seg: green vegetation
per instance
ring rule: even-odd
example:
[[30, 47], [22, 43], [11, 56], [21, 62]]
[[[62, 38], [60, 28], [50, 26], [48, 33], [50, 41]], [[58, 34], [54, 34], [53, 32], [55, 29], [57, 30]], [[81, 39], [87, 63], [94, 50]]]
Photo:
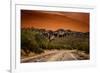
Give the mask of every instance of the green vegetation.
[[37, 38], [35, 37], [36, 35], [39, 36], [39, 33], [37, 32], [32, 31], [28, 30], [22, 30], [21, 33], [21, 49], [23, 49], [27, 54], [31, 51], [32, 52], [38, 53], [42, 53], [43, 51], [43, 50], [39, 45], [39, 41], [35, 39]]
[[[24, 50], [25, 53], [28, 54], [31, 52], [33, 52], [37, 54], [43, 53], [45, 51], [43, 50], [50, 49], [48, 50], [56, 49], [60, 50], [61, 49], [74, 49], [84, 51], [87, 53], [89, 53], [89, 37], [85, 36], [83, 36], [79, 37], [70, 35], [68, 36], [63, 37], [59, 38], [61, 37], [56, 37], [51, 41], [49, 41], [49, 38], [43, 35], [41, 31], [40, 33], [41, 29], [39, 32], [38, 30], [22, 29], [21, 32], [21, 49]], [[87, 34], [88, 36], [90, 35], [88, 34]]]

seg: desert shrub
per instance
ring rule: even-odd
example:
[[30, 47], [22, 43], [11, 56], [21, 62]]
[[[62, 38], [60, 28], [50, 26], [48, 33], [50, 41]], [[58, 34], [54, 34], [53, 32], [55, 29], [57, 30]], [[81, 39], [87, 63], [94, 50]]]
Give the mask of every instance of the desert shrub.
[[89, 39], [87, 38], [73, 38], [73, 40], [72, 38], [70, 42], [69, 42], [71, 47], [74, 49], [81, 50], [82, 51], [86, 51], [84, 52], [89, 53]]
[[27, 50], [32, 51], [30, 52], [41, 53], [44, 51], [39, 47], [39, 45], [36, 39], [35, 35], [39, 34], [39, 33], [28, 30], [22, 30], [21, 33], [21, 47], [27, 54]]
[[78, 48], [78, 50], [81, 50], [87, 52], [85, 53], [89, 53], [89, 43], [87, 42], [81, 42], [81, 43]]
[[34, 48], [34, 52], [37, 54], [43, 53], [45, 51], [41, 48]]
[[75, 49], [83, 51], [86, 51], [84, 52], [89, 53], [89, 40], [88, 33], [87, 33], [84, 35], [79, 37], [71, 35], [64, 37], [58, 38], [60, 37], [54, 37], [56, 38], [51, 41], [47, 41], [50, 39], [45, 36], [44, 37], [41, 30], [39, 31], [35, 29], [34, 30], [26, 29], [27, 30], [22, 30], [21, 33], [21, 48], [25, 50], [27, 53], [27, 50], [37, 53], [41, 53], [45, 51], [43, 50], [50, 49], [48, 50], [56, 49], [60, 50], [58, 49], [72, 49], [70, 50]]
[[35, 36], [35, 40], [36, 40], [39, 46], [39, 48], [46, 49], [48, 45], [48, 39], [44, 37], [44, 36], [40, 34], [36, 34]]
[[50, 48], [48, 49], [72, 49], [70, 50], [74, 49], [84, 51], [87, 53], [89, 53], [89, 38], [84, 37], [86, 38], [82, 37], [81, 38], [70, 36], [68, 37], [60, 38], [56, 38], [56, 39], [50, 42], [48, 47]]

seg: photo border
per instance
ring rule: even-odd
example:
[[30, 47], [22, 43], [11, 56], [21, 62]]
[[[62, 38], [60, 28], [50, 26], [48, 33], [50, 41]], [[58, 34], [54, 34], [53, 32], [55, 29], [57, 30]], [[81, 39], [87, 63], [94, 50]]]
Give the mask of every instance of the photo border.
[[[93, 11], [93, 14], [89, 15], [91, 16], [92, 15], [93, 16], [92, 20], [93, 20], [92, 24], [90, 20], [90, 24], [88, 25], [93, 24], [94, 26], [95, 22], [95, 13], [94, 15], [95, 11], [95, 7], [92, 7], [92, 6], [88, 8], [89, 7], [84, 8], [86, 7], [77, 7], [77, 5], [74, 6], [76, 7], [72, 7], [68, 6], [69, 7], [65, 6], [66, 7], [60, 6], [51, 6], [47, 5], [49, 6], [45, 5], [36, 5], [22, 4], [15, 4], [15, 7], [13, 8], [11, 12], [12, 13], [11, 16], [12, 14], [11, 22], [11, 42], [12, 40], [11, 45], [11, 72], [13, 73], [14, 72], [21, 71], [19, 66], [19, 70], [17, 66], [18, 62], [16, 62], [20, 60], [17, 60], [18, 55], [17, 57], [16, 47], [16, 43], [20, 41], [18, 39], [17, 41], [16, 35], [17, 37], [16, 33], [19, 32], [21, 31], [18, 31], [18, 29], [16, 27], [16, 19], [17, 21], [16, 16], [16, 9], [17, 11], [16, 7], [20, 5], [21, 6], [25, 5], [26, 6], [30, 6], [45, 7], [51, 7], [55, 8], [53, 7], [64, 8], [69, 8], [76, 9], [74, 8], [79, 9], [89, 9]], [[89, 66], [94, 66], [96, 62], [95, 60], [96, 58], [95, 59], [96, 56], [95, 55], [96, 51], [92, 52], [92, 53], [94, 56], [92, 64], [89, 60], [88, 62], [89, 64], [83, 66], [83, 65], [79, 64], [81, 62], [77, 62], [77, 65], [79, 65], [80, 68], [80, 66], [81, 65], [81, 67], [84, 66], [82, 67], [86, 66], [84, 67]], [[56, 64], [60, 64], [58, 65], [60, 66], [64, 63], [63, 62], [57, 63], [59, 62], [51, 62], [50, 64], [54, 65], [54, 63]], [[90, 26], [90, 28], [92, 28], [91, 32], [92, 31], [95, 35], [95, 25], [94, 28]], [[73, 68], [78, 67], [78, 66], [77, 66], [71, 65], [73, 66], [70, 65], [66, 68], [71, 67], [69, 68], [75, 67]], [[65, 65], [64, 67], [60, 67], [60, 68], [59, 67], [55, 69], [59, 69], [60, 69], [66, 67]], [[95, 37], [92, 37], [94, 35], [90, 36], [91, 39], [91, 37], [94, 39], [92, 41], [96, 42], [94, 40]], [[38, 65], [44, 65], [42, 64], [47, 65], [44, 63], [39, 64], [41, 63], [39, 63]], [[13, 9], [15, 10], [15, 12], [13, 15]], [[34, 68], [29, 69], [32, 71], [34, 71], [32, 69]], [[95, 43], [91, 43], [94, 45], [95, 47]], [[46, 70], [46, 68], [42, 68], [45, 70]], [[72, 63], [73, 63], [73, 61], [69, 62]], [[14, 29], [15, 32], [13, 32]], [[35, 66], [37, 64], [36, 62]], [[22, 65], [25, 66], [25, 65], [26, 64]], [[15, 26], [14, 24], [13, 23], [15, 23]], [[37, 70], [39, 69], [38, 67]], [[12, 23], [13, 25], [12, 27]], [[17, 30], [17, 32], [15, 31]], [[90, 56], [91, 58], [91, 55]], [[51, 65], [50, 66], [51, 68]]]

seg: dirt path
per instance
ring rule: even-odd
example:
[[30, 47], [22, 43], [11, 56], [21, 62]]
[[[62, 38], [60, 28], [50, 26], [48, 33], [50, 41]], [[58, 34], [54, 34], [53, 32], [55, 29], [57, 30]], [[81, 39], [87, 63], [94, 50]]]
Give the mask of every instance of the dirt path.
[[54, 51], [49, 51], [41, 55], [38, 55], [36, 56], [23, 59], [21, 61], [22, 63], [26, 62], [24, 63], [29, 62], [41, 62], [54, 61], [62, 61], [75, 60], [80, 60], [80, 56], [77, 54], [71, 53], [75, 51], [71, 50], [64, 50], [56, 51], [58, 50]]
[[77, 59], [72, 53], [65, 51], [59, 51], [59, 52], [49, 58], [48, 61], [60, 61], [73, 60], [77, 60]]
[[49, 57], [57, 53], [59, 51], [49, 51], [43, 54], [30, 57], [22, 59], [21, 60], [22, 63], [27, 62], [41, 62], [39, 61], [43, 62], [47, 60], [46, 59], [48, 58], [49, 55]]

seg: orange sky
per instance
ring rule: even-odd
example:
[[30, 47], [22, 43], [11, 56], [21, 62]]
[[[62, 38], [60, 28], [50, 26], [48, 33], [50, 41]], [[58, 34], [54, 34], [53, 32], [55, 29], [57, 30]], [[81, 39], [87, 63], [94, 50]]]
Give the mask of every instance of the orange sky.
[[57, 12], [51, 11], [53, 12], [49, 11], [36, 11], [32, 10], [34, 11], [30, 10], [21, 10], [21, 27], [24, 28], [31, 28], [29, 27], [33, 28], [31, 27], [37, 28], [49, 30], [54, 30], [54, 31], [58, 29], [65, 29], [65, 30], [69, 29], [75, 31], [88, 32], [89, 30], [89, 13], [85, 13], [71, 12]]

